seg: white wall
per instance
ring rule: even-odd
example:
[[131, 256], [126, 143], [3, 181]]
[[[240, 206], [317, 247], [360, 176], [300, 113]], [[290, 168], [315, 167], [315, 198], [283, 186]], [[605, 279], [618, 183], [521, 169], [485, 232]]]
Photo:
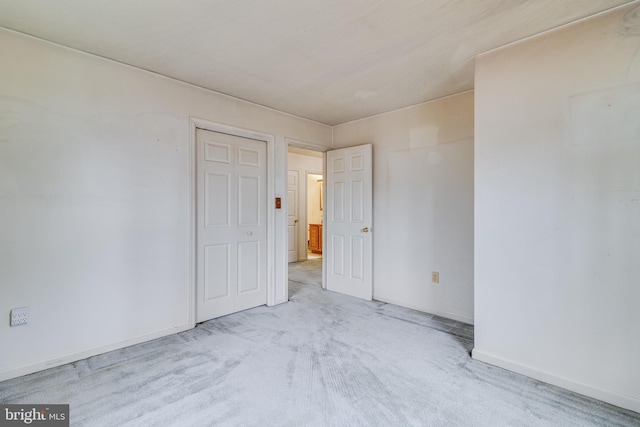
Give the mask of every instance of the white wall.
[[[373, 221], [374, 299], [381, 300], [467, 322], [473, 324], [473, 133], [473, 93], [467, 92], [462, 94], [334, 127], [334, 149], [368, 143], [373, 144]], [[440, 272], [440, 284], [433, 284], [431, 280], [432, 271]]]
[[640, 412], [640, 196], [640, 11], [636, 4], [479, 56], [476, 67], [475, 331], [474, 357]]
[[[190, 116], [275, 135], [275, 195], [286, 197], [286, 137], [331, 147], [331, 128], [153, 74], [4, 30], [0, 30], [0, 50], [4, 59], [0, 68], [0, 265], [0, 339], [0, 380], [191, 327], [191, 228]], [[276, 301], [286, 301], [286, 214], [279, 210], [276, 214], [275, 265]], [[11, 308], [29, 306], [31, 316], [27, 326], [10, 328], [6, 320]]]
[[307, 173], [315, 173], [323, 171], [323, 158], [315, 157], [290, 152], [288, 155], [288, 169], [298, 171], [300, 185], [298, 193], [299, 220], [298, 225], [298, 261], [305, 260], [307, 256], [308, 226], [305, 231], [305, 226], [307, 215], [307, 211], [308, 207], [306, 202], [307, 198]]

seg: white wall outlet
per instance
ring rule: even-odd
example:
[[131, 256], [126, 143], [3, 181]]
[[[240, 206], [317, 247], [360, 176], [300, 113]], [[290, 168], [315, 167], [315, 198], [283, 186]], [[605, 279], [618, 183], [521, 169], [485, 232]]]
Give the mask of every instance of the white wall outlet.
[[28, 307], [22, 307], [18, 308], [11, 309], [10, 322], [10, 326], [17, 326], [24, 325], [28, 323], [29, 309]]
[[439, 272], [432, 272], [432, 282], [438, 284], [439, 282]]

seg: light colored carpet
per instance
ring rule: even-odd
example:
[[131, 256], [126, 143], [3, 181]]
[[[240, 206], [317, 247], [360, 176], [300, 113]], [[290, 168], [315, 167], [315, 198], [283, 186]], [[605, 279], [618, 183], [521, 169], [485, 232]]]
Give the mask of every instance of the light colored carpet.
[[295, 265], [290, 284], [290, 302], [274, 307], [260, 307], [206, 322], [189, 331], [0, 383], [0, 401], [4, 403], [70, 403], [72, 426], [553, 426], [640, 426], [640, 414], [611, 406], [471, 359], [473, 328], [468, 325], [380, 302], [368, 302], [322, 290], [317, 284], [304, 284], [317, 280], [317, 272], [305, 265]]
[[289, 281], [295, 281], [295, 282], [321, 286], [322, 284], [322, 263], [323, 261], [320, 257], [315, 259], [312, 259], [302, 262], [289, 263], [288, 273], [289, 271]]

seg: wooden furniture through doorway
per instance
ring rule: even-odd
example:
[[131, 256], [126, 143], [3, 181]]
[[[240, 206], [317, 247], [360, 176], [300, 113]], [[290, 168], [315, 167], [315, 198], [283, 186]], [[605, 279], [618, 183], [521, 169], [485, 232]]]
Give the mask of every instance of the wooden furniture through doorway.
[[313, 253], [318, 254], [322, 254], [322, 224], [309, 224], [309, 250]]

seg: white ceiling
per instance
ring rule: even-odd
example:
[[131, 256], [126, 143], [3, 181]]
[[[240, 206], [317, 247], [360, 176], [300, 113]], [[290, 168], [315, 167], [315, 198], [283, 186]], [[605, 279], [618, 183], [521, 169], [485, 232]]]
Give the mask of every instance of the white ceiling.
[[115, 60], [329, 125], [334, 125], [438, 98], [474, 88], [474, 55], [625, 3], [630, 0], [246, 0], [5, 0], [0, 3], [0, 26]]

